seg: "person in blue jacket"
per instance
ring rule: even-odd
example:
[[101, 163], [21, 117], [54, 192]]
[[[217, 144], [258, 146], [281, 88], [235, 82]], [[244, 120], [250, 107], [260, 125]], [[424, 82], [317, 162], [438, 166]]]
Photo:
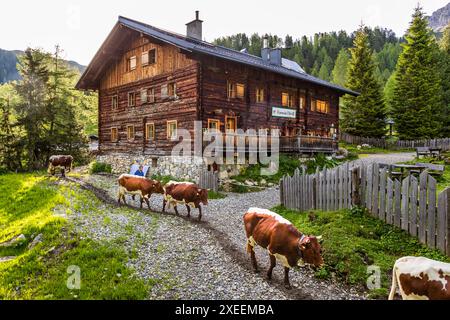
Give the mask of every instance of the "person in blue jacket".
[[134, 175], [139, 176], [145, 177], [144, 176], [143, 167], [141, 164], [138, 169], [134, 174]]

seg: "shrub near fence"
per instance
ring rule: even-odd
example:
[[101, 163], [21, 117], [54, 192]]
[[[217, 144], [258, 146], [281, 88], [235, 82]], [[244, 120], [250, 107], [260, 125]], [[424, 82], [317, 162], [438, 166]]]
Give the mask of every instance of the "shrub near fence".
[[413, 149], [419, 147], [435, 147], [442, 148], [443, 151], [447, 151], [450, 150], [450, 138], [433, 139], [411, 140], [400, 140], [393, 142], [388, 142], [386, 139], [370, 138], [355, 136], [341, 132], [340, 136], [340, 140], [350, 144], [360, 145], [364, 144], [368, 144], [375, 147], [387, 149]]
[[309, 175], [302, 175], [298, 169], [292, 177], [286, 176], [280, 180], [280, 201], [287, 208], [302, 211], [314, 209], [329, 211], [341, 209], [348, 209], [355, 205], [367, 207], [371, 215], [397, 227], [401, 228], [413, 236], [417, 237], [419, 241], [431, 248], [437, 248], [450, 256], [450, 188], [446, 189], [436, 197], [436, 180], [425, 171], [417, 178], [411, 175], [400, 181], [389, 177], [386, 169], [380, 169], [378, 164], [367, 166], [358, 166], [350, 169], [348, 163], [339, 167]]

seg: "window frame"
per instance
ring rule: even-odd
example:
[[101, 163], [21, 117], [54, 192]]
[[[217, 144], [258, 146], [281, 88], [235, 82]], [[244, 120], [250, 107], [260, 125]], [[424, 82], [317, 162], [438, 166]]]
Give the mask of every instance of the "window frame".
[[[135, 55], [130, 57], [127, 60], [127, 72], [130, 72], [136, 70], [137, 66], [137, 56]], [[134, 67], [132, 67], [132, 62], [134, 59]]]
[[256, 87], [256, 103], [264, 103], [266, 102], [265, 95], [265, 89], [261, 87]]
[[[128, 92], [127, 95], [128, 103], [128, 107], [135, 107], [136, 105], [136, 92], [134, 91], [130, 91], [132, 92]], [[133, 104], [130, 104], [130, 95], [134, 96], [133, 97]]]
[[[315, 112], [316, 112], [324, 114], [328, 114], [329, 112], [329, 101], [320, 99], [315, 99]], [[320, 103], [320, 108], [319, 106]]]
[[[154, 122], [150, 122], [145, 124], [145, 141], [154, 141], [155, 139], [155, 124]], [[151, 125], [152, 129], [151, 131], [152, 133], [151, 138], [149, 133], [149, 128]]]
[[[119, 105], [119, 101], [117, 93], [116, 95], [111, 96], [111, 110], [117, 110]], [[113, 102], [115, 101], [116, 103]]]
[[[177, 136], [177, 128], [178, 130], [177, 120], [167, 120], [166, 123], [166, 130], [167, 138], [168, 140], [172, 140], [172, 136]], [[170, 124], [174, 124], [173, 123], [175, 124], [175, 134], [170, 135], [169, 130], [170, 132]]]
[[217, 131], [215, 132], [221, 132], [220, 127], [220, 120], [208, 118], [207, 128], [208, 132], [213, 132], [211, 127], [210, 126], [211, 123], [216, 123], [217, 125], [217, 129], [216, 129]]
[[[176, 83], [177, 82], [171, 82], [167, 83], [167, 96], [170, 97], [176, 97], [177, 95], [176, 90], [177, 92]], [[172, 95], [171, 93], [172, 90]]]
[[226, 133], [227, 132], [231, 130], [229, 129], [227, 129], [228, 119], [233, 118], [234, 120], [235, 128], [232, 130], [230, 131], [235, 132], [237, 131], [237, 116], [225, 116], [225, 123], [224, 128]]
[[[148, 102], [148, 89], [144, 88], [140, 90], [140, 100], [141, 104], [149, 103]], [[145, 94], [145, 99], [143, 99], [143, 94]]]
[[[147, 89], [147, 99], [148, 103], [154, 103], [156, 102], [155, 87], [152, 87]], [[150, 90], [153, 93], [151, 94], [150, 95]]]
[[[230, 99], [244, 99], [246, 90], [246, 88], [245, 84], [239, 82], [227, 81], [227, 98]], [[238, 87], [242, 87], [242, 95], [238, 95]]]
[[[130, 141], [134, 141], [135, 139], [136, 134], [135, 130], [135, 126], [133, 125], [127, 125], [127, 140]], [[133, 130], [133, 137], [130, 138], [130, 130], [128, 129], [132, 128]]]
[[[118, 142], [119, 140], [119, 132], [118, 127], [111, 127], [110, 134], [111, 142]], [[115, 131], [116, 135], [115, 139], [114, 137], [113, 139], [114, 134], [113, 136], [113, 131]]]

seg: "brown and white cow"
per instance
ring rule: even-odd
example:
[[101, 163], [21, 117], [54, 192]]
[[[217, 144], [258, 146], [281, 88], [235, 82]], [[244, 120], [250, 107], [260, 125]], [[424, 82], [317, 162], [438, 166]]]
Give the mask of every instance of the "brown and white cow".
[[189, 182], [182, 182], [170, 181], [164, 186], [164, 190], [163, 211], [164, 213], [166, 204], [169, 203], [169, 207], [173, 206], [176, 213], [178, 215], [177, 205], [180, 204], [186, 205], [188, 213], [188, 217], [190, 217], [190, 207], [197, 208], [199, 209], [199, 214], [198, 219], [200, 222], [202, 215], [202, 210], [200, 204], [208, 205], [208, 190], [199, 188], [196, 184]]
[[64, 178], [65, 174], [65, 170], [71, 171], [73, 163], [73, 157], [70, 155], [54, 155], [49, 158], [49, 163], [48, 172], [53, 175], [55, 174], [55, 169], [58, 167], [64, 167], [61, 169], [61, 173]]
[[437, 261], [422, 257], [403, 257], [396, 261], [393, 268], [392, 279], [392, 285], [389, 300], [393, 300], [395, 295], [396, 289], [398, 285], [401, 296], [403, 300], [450, 300], [450, 264]]
[[285, 269], [285, 273], [284, 282], [286, 287], [290, 289], [289, 274], [289, 270], [294, 267], [302, 266], [306, 263], [319, 268], [323, 263], [323, 259], [321, 255], [321, 247], [318, 241], [320, 237], [308, 236], [301, 233], [289, 221], [277, 214], [265, 209], [255, 208], [251, 208], [243, 215], [244, 223], [247, 239], [247, 252], [251, 254], [251, 261], [256, 272], [258, 272], [258, 267], [253, 246], [258, 245], [268, 250], [270, 261], [270, 267], [267, 273], [269, 281], [272, 277], [272, 272], [278, 259], [282, 263]]
[[118, 202], [120, 202], [121, 198], [126, 205], [125, 194], [140, 195], [140, 205], [141, 209], [145, 199], [145, 201], [150, 209], [149, 199], [153, 193], [163, 194], [164, 192], [162, 185], [159, 181], [155, 180], [148, 179], [144, 177], [126, 174], [122, 174], [118, 179], [119, 186], [118, 195]]

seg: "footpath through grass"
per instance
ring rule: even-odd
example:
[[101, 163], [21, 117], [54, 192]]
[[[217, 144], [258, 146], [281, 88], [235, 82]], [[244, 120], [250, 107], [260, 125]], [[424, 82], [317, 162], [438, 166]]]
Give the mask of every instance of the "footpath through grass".
[[[142, 299], [146, 297], [151, 284], [135, 278], [133, 271], [125, 266], [130, 255], [113, 243], [100, 243], [87, 239], [83, 239], [73, 231], [73, 227], [63, 215], [54, 213], [59, 212], [70, 215], [73, 210], [80, 210], [85, 214], [92, 214], [92, 194], [73, 185], [69, 187], [57, 183], [57, 178], [49, 178], [44, 173], [10, 174], [0, 175], [0, 244], [22, 234], [26, 239], [11, 246], [0, 246], [0, 258], [15, 255], [15, 259], [0, 263], [0, 299]], [[80, 272], [80, 289], [68, 289], [67, 282], [77, 284], [72, 276], [78, 267]], [[42, 234], [42, 241], [32, 248], [28, 246], [38, 234]]]
[[348, 284], [366, 287], [368, 276], [368, 267], [373, 265], [379, 267], [381, 271], [381, 289], [370, 291], [369, 296], [373, 298], [386, 298], [390, 288], [392, 267], [397, 259], [404, 256], [422, 256], [441, 261], [450, 262], [449, 258], [438, 251], [429, 249], [400, 229], [389, 225], [375, 218], [370, 217], [362, 208], [332, 212], [313, 211], [308, 213], [302, 213], [286, 209], [280, 206], [272, 209], [292, 222], [299, 230], [307, 234], [322, 235], [324, 240], [322, 244], [325, 266], [315, 273], [318, 278], [336, 278]]

